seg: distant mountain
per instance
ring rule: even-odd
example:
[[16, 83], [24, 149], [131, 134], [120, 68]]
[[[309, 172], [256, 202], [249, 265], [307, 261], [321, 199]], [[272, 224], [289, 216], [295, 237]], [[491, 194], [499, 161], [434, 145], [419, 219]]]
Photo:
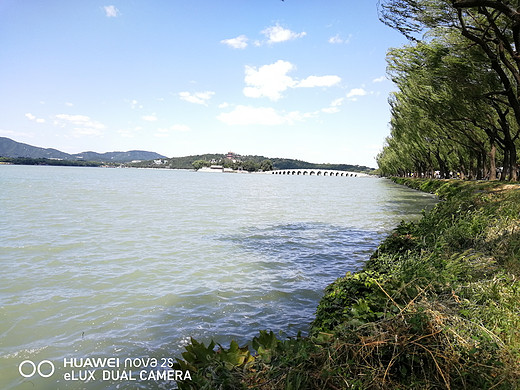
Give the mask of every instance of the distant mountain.
[[37, 159], [40, 158], [79, 161], [117, 162], [120, 163], [130, 162], [136, 160], [150, 160], [167, 158], [165, 156], [152, 152], [135, 150], [124, 152], [118, 152], [98, 153], [89, 151], [76, 154], [70, 154], [51, 148], [41, 148], [22, 143], [17, 142], [11, 139], [4, 137], [0, 137], [0, 157], [7, 157], [11, 158], [24, 157]]
[[36, 158], [59, 159], [73, 159], [70, 154], [65, 153], [55, 149], [35, 147], [27, 144], [17, 142], [11, 139], [3, 137], [0, 137], [0, 157], [21, 157]]

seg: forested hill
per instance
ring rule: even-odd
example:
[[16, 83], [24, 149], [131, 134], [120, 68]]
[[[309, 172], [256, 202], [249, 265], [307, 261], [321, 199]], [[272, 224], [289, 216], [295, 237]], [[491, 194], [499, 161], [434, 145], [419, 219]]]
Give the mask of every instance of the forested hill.
[[165, 156], [152, 152], [137, 150], [122, 152], [110, 152], [106, 153], [86, 152], [75, 154], [70, 154], [54, 149], [37, 147], [15, 141], [5, 137], [0, 137], [0, 157], [13, 158], [54, 159], [76, 161], [116, 162], [121, 163], [130, 162], [136, 160], [149, 160], [165, 158]]
[[[255, 164], [259, 166], [264, 162], [269, 162], [270, 169], [328, 169], [369, 173], [375, 170], [372, 168], [358, 165], [342, 164], [318, 164], [294, 159], [276, 158], [271, 158], [263, 156], [252, 155], [242, 156], [236, 156], [235, 163], [230, 160], [226, 159], [226, 155], [222, 154], [204, 154], [200, 155], [195, 155], [180, 157], [176, 157], [169, 159], [164, 162], [163, 167], [175, 169], [191, 169], [195, 168], [198, 162], [202, 162], [206, 165], [214, 164], [228, 166], [236, 169], [238, 165], [248, 170], [248, 165]], [[157, 167], [154, 161], [145, 161], [131, 165], [139, 167]]]
[[65, 153], [55, 149], [35, 147], [27, 144], [17, 142], [11, 139], [4, 137], [0, 137], [0, 157], [19, 158], [17, 157], [34, 158], [61, 159], [72, 159], [70, 154]]

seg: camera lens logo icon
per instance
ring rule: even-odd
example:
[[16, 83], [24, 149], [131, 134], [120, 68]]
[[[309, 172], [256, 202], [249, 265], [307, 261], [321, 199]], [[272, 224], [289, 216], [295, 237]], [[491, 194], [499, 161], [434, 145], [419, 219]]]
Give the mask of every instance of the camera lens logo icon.
[[53, 375], [55, 370], [55, 366], [52, 362], [48, 360], [44, 360], [40, 362], [36, 365], [33, 361], [29, 360], [24, 360], [18, 367], [20, 375], [26, 378], [33, 377], [37, 372], [40, 377], [47, 378]]

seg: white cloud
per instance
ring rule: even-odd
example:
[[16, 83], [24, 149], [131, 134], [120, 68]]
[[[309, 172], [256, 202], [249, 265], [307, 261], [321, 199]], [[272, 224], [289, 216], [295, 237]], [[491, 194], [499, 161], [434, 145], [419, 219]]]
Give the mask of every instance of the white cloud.
[[218, 108], [220, 108], [221, 109], [229, 107], [229, 103], [228, 102], [224, 102], [220, 104], [219, 103]]
[[192, 103], [196, 104], [207, 105], [207, 103], [215, 93], [215, 92], [210, 91], [207, 91], [203, 92], [198, 92], [191, 94], [193, 93], [187, 92], [180, 92], [179, 95], [182, 101], [183, 100]]
[[158, 119], [155, 113], [152, 113], [154, 114], [142, 116], [141, 118], [146, 121], [153, 122], [153, 121], [157, 121]]
[[324, 108], [321, 110], [322, 112], [330, 114], [339, 112], [339, 108], [337, 107], [329, 106], [331, 107]]
[[354, 88], [349, 91], [346, 96], [349, 99], [354, 101], [357, 100], [357, 97], [364, 96], [368, 95], [368, 93], [365, 89], [361, 88]]
[[45, 123], [45, 119], [41, 118], [38, 118], [34, 115], [30, 113], [26, 113], [25, 116], [27, 118], [32, 121], [35, 121], [37, 123]]
[[281, 93], [287, 89], [294, 86], [296, 83], [287, 73], [295, 68], [290, 62], [279, 60], [276, 63], [268, 65], [264, 65], [257, 69], [256, 67], [250, 66], [245, 66], [245, 80], [246, 86], [243, 91], [244, 95], [248, 97], [267, 97], [274, 101], [275, 101], [281, 98]]
[[331, 102], [330, 106], [321, 110], [322, 112], [329, 113], [334, 113], [339, 112], [339, 107], [343, 104], [344, 98], [338, 98]]
[[371, 81], [374, 83], [382, 82], [386, 80], [386, 76], [383, 76], [376, 78]]
[[347, 44], [349, 43], [351, 38], [352, 38], [352, 34], [349, 34], [347, 38], [343, 38], [338, 34], [336, 34], [336, 35], [329, 38], [328, 41], [329, 43], [334, 44], [343, 44], [343, 43]]
[[327, 87], [335, 85], [341, 82], [341, 77], [334, 75], [327, 75], [325, 76], [310, 76], [303, 80], [298, 83], [295, 87], [304, 87], [308, 88], [313, 87]]
[[312, 75], [300, 81], [298, 81], [287, 75], [291, 71], [296, 67], [288, 61], [278, 60], [277, 62], [268, 65], [264, 65], [259, 68], [252, 66], [245, 66], [245, 80], [246, 87], [242, 90], [245, 96], [254, 98], [267, 97], [273, 101], [277, 101], [282, 97], [282, 93], [290, 88], [298, 88], [327, 87], [335, 85], [341, 82], [341, 78], [335, 75], [317, 76]]
[[93, 120], [89, 117], [84, 115], [79, 115], [59, 114], [55, 116], [56, 119], [53, 123], [61, 127], [66, 127], [72, 124], [74, 131], [74, 135], [78, 136], [85, 135], [97, 135], [101, 134], [101, 130], [105, 129], [105, 125], [97, 121]]
[[69, 107], [73, 107], [74, 105], [74, 104], [70, 102], [66, 102], [65, 105]]
[[[273, 44], [301, 38], [307, 35], [306, 32], [302, 32], [298, 33], [291, 30], [283, 27], [277, 23], [276, 25], [268, 27], [261, 31], [260, 33], [264, 35], [267, 38], [263, 41], [259, 40], [254, 40], [253, 45], [257, 46], [261, 46], [264, 44]], [[249, 38], [245, 35], [242, 34], [234, 38], [226, 39], [219, 41], [223, 44], [235, 49], [244, 49], [248, 46]]]
[[120, 15], [120, 11], [113, 5], [108, 5], [110, 6], [104, 6], [103, 8], [105, 12], [105, 15], [110, 18], [111, 17], [117, 17]]
[[340, 35], [336, 35], [334, 36], [329, 38], [328, 42], [334, 44], [338, 44], [343, 43], [343, 40], [338, 36]]
[[334, 107], [341, 106], [343, 104], [344, 98], [337, 98], [339, 99], [335, 99], [332, 103], [331, 101], [331, 106]]
[[286, 113], [280, 113], [270, 107], [257, 107], [238, 105], [233, 111], [219, 114], [217, 119], [229, 125], [258, 125], [273, 126], [286, 124], [290, 125], [297, 121], [301, 121], [314, 115], [314, 113], [301, 113], [297, 111]]
[[132, 110], [133, 108], [133, 110], [137, 108], [142, 109], [143, 107], [143, 105], [139, 103], [136, 99], [134, 99], [130, 101], [130, 106]]
[[232, 48], [237, 49], [245, 49], [248, 45], [247, 40], [248, 42], [248, 38], [244, 35], [237, 36], [239, 37], [229, 39], [221, 40], [220, 42], [227, 45]]
[[277, 43], [292, 40], [306, 36], [306, 32], [297, 33], [290, 30], [284, 28], [278, 24], [267, 28], [260, 32], [267, 37], [267, 44]]

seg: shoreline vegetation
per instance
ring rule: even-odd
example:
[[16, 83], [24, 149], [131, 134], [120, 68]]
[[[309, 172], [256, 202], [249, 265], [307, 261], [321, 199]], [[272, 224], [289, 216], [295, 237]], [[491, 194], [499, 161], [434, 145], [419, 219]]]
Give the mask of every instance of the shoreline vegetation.
[[173, 368], [191, 371], [192, 380], [178, 383], [179, 389], [511, 389], [520, 389], [520, 185], [500, 182], [472, 182], [457, 180], [394, 178], [394, 182], [419, 190], [437, 194], [442, 200], [418, 222], [402, 222], [380, 245], [361, 271], [341, 277], [327, 287], [318, 307], [308, 336], [282, 339], [270, 331], [262, 331], [247, 345], [241, 347], [233, 341], [228, 348], [212, 342], [208, 345], [192, 340]]

